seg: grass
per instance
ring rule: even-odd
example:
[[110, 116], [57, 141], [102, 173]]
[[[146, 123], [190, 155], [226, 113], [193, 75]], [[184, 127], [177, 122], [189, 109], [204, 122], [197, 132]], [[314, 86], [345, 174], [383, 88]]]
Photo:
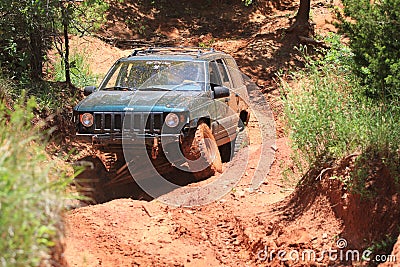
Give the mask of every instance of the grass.
[[[345, 46], [340, 44], [338, 37], [332, 36], [330, 40], [332, 49], [325, 51], [323, 56], [312, 57], [305, 53], [305, 58], [307, 62], [307, 70], [302, 72], [293, 74], [297, 81], [298, 87], [291, 87], [282, 80], [282, 95], [285, 106], [285, 116], [288, 127], [288, 132], [294, 144], [294, 149], [300, 152], [307, 165], [306, 169], [322, 169], [331, 165], [334, 161], [355, 153], [362, 155], [358, 158], [378, 159], [384, 164], [391, 167], [392, 173], [395, 177], [399, 177], [400, 171], [398, 167], [400, 142], [400, 110], [397, 102], [377, 102], [369, 98], [362, 93], [366, 91], [360, 84], [357, 77], [351, 72], [352, 56], [351, 51]], [[367, 166], [357, 165], [352, 179], [357, 179], [359, 183], [366, 179], [366, 173], [361, 170]], [[348, 183], [354, 185], [353, 180]]]
[[[13, 105], [12, 110], [7, 108], [4, 100], [0, 100], [0, 232], [2, 240], [0, 244], [0, 266], [39, 266], [50, 262], [50, 251], [54, 246], [59, 233], [58, 228], [61, 221], [60, 214], [63, 203], [63, 192], [67, 183], [67, 179], [63, 179], [63, 173], [59, 171], [46, 154], [44, 138], [38, 127], [33, 127], [31, 122], [34, 118], [33, 109], [38, 106], [33, 98], [27, 99], [23, 96]], [[12, 91], [6, 81], [0, 79], [0, 92], [6, 92]]]
[[25, 84], [13, 85], [9, 93], [11, 99], [19, 99], [23, 93], [28, 97], [34, 97], [37, 104], [35, 108], [36, 113], [47, 116], [54, 113], [60, 112], [67, 110], [71, 107], [71, 104], [76, 102], [78, 98], [77, 94], [71, 91], [66, 84], [57, 82], [45, 81], [39, 81], [41, 82], [29, 83]]
[[[73, 85], [79, 88], [89, 85], [93, 85], [98, 83], [99, 77], [93, 74], [90, 69], [88, 63], [86, 62], [87, 58], [83, 55], [76, 51], [71, 53], [70, 60], [70, 67], [71, 81]], [[54, 66], [53, 80], [56, 81], [61, 82], [65, 81], [65, 76], [64, 61], [59, 57]]]

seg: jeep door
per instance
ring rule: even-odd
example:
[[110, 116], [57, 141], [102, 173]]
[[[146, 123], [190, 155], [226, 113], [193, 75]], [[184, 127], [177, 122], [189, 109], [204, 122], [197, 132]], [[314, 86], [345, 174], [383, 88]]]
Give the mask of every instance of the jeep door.
[[212, 86], [224, 86], [230, 89], [230, 96], [219, 99], [215, 99], [216, 113], [216, 118], [212, 125], [212, 129], [216, 140], [218, 145], [222, 145], [235, 139], [238, 122], [238, 107], [237, 102], [235, 98], [235, 94], [232, 90], [233, 83], [224, 59], [221, 58], [211, 61], [209, 66], [210, 76], [210, 82]]
[[244, 110], [248, 110], [247, 109], [249, 102], [249, 97], [246, 84], [245, 83], [243, 77], [243, 75], [240, 70], [239, 70], [235, 61], [231, 56], [227, 56], [225, 59], [227, 68], [232, 82], [232, 89], [235, 94], [235, 99], [238, 107], [238, 111], [239, 113]]

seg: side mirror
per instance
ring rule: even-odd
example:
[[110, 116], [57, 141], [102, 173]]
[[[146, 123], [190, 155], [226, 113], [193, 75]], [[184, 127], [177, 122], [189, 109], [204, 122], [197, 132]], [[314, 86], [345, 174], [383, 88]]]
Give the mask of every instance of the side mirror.
[[96, 86], [87, 86], [85, 87], [84, 88], [84, 95], [87, 96], [94, 92], [96, 90]]
[[225, 97], [229, 97], [230, 95], [230, 89], [224, 86], [215, 86], [213, 90], [214, 92], [214, 99], [222, 98]]

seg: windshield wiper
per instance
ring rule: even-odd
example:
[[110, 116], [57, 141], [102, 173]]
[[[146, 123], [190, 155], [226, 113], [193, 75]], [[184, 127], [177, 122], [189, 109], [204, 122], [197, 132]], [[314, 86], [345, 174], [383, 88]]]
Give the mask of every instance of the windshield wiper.
[[102, 89], [103, 90], [111, 90], [126, 91], [133, 91], [137, 89], [128, 87], [117, 86], [113, 86], [115, 87], [110, 87]]
[[146, 91], [144, 90], [155, 91], [170, 91], [172, 90], [168, 88], [154, 87], [145, 87], [143, 88], [138, 88], [138, 90], [142, 90]]

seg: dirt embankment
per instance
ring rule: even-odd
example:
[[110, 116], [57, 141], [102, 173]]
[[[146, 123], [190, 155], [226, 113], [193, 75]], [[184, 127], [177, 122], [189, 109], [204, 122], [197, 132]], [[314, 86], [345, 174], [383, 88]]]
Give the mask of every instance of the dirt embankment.
[[[259, 1], [251, 8], [243, 8], [241, 0], [233, 3], [200, 1], [193, 5], [178, 1], [160, 1], [164, 9], [149, 5], [141, 8], [134, 1], [114, 6], [108, 24], [103, 30], [103, 37], [131, 40], [150, 36], [154, 42], [165, 40], [174, 44], [197, 45], [209, 45], [232, 54], [237, 60], [242, 70], [258, 84], [271, 106], [276, 123], [275, 160], [263, 183], [255, 190], [250, 187], [253, 176], [262, 162], [258, 162], [261, 151], [260, 125], [253, 118], [249, 126], [250, 145], [246, 148], [249, 154], [249, 160], [241, 180], [230, 192], [218, 200], [207, 205], [189, 208], [169, 206], [156, 199], [150, 202], [131, 199], [120, 199], [102, 204], [78, 208], [67, 212], [65, 219], [67, 231], [65, 257], [69, 266], [328, 266], [366, 265], [368, 263], [348, 260], [333, 259], [326, 255], [322, 257], [324, 251], [337, 250], [344, 244], [337, 240], [348, 242], [338, 250], [345, 252], [349, 249], [365, 250], [372, 241], [384, 239], [385, 235], [398, 233], [399, 206], [397, 190], [386, 169], [378, 165], [372, 165], [376, 170], [370, 181], [378, 197], [366, 199], [357, 194], [349, 193], [339, 179], [330, 179], [333, 175], [345, 178], [353, 163], [352, 159], [338, 163], [336, 168], [307, 174], [302, 181], [302, 186], [295, 188], [296, 181], [287, 173], [295, 168], [290, 156], [290, 140], [285, 136], [280, 118], [282, 108], [276, 83], [273, 78], [276, 71], [302, 67], [302, 62], [295, 49], [295, 37], [287, 35], [285, 31], [296, 11], [296, 3], [281, 1]], [[332, 30], [328, 1], [318, 1], [311, 6], [317, 32], [324, 34]], [[98, 56], [94, 70], [104, 59], [114, 56], [114, 48], [99, 45], [99, 51], [92, 47]], [[278, 256], [278, 250], [286, 252], [286, 257], [299, 255], [296, 260], [281, 260]], [[301, 256], [304, 251], [313, 251], [317, 255], [303, 260]], [[219, 177], [189, 185], [194, 186], [209, 182]], [[224, 168], [228, 168], [229, 163], [225, 163]]]

